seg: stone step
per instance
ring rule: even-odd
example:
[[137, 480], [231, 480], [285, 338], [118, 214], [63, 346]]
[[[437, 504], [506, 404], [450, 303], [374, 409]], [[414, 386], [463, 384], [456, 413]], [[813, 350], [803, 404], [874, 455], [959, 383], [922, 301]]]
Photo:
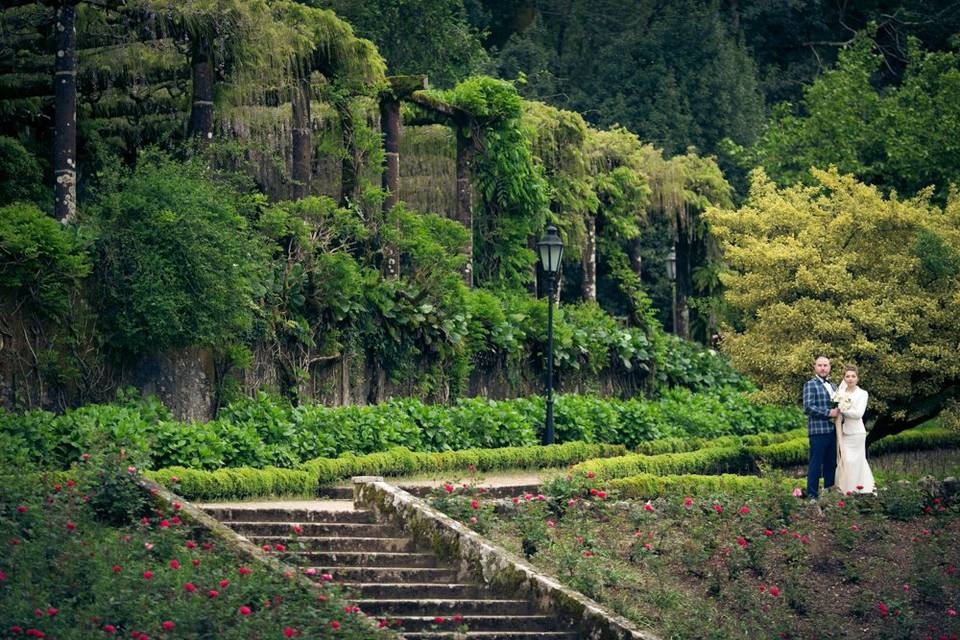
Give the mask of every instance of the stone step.
[[[463, 635], [456, 636], [463, 640], [579, 640], [579, 633], [572, 631], [469, 631]], [[403, 637], [407, 640], [450, 640], [452, 631], [426, 631], [422, 632], [405, 633]]]
[[448, 599], [489, 598], [493, 597], [488, 589], [477, 584], [465, 583], [399, 582], [395, 583], [346, 583], [345, 586], [357, 592], [360, 598], [372, 599], [377, 598], [393, 599], [408, 598], [443, 598]]
[[456, 582], [456, 570], [444, 567], [395, 567], [367, 566], [363, 567], [351, 566], [329, 566], [323, 567], [314, 565], [310, 567], [316, 570], [315, 579], [319, 580], [319, 576], [323, 574], [330, 574], [336, 582], [375, 583], [379, 582], [386, 583], [411, 582], [440, 584]]
[[362, 551], [358, 552], [344, 551], [329, 552], [325, 551], [306, 551], [288, 550], [279, 554], [282, 559], [294, 560], [297, 564], [319, 567], [323, 566], [388, 567], [437, 567], [437, 557], [432, 553], [402, 552], [372, 552]]
[[527, 600], [507, 599], [428, 599], [416, 596], [402, 599], [367, 599], [357, 600], [356, 604], [368, 615], [391, 618], [402, 615], [436, 616], [471, 615], [518, 615], [536, 613]]
[[208, 506], [203, 509], [210, 515], [223, 522], [234, 522], [238, 521], [247, 522], [282, 522], [288, 524], [302, 524], [310, 522], [335, 523], [360, 523], [371, 524], [376, 522], [371, 511], [347, 509], [341, 510], [285, 509], [281, 508], [249, 508]]
[[302, 536], [363, 537], [399, 537], [395, 528], [388, 525], [378, 524], [350, 523], [308, 523], [265, 521], [233, 521], [224, 523], [242, 535], [247, 536], [290, 536], [293, 524], [299, 524], [302, 528]]
[[265, 544], [274, 545], [279, 543], [296, 550], [337, 551], [374, 552], [412, 552], [416, 550], [412, 539], [399, 537], [361, 537], [339, 536], [311, 536], [301, 535], [292, 537], [284, 536], [247, 536], [249, 540], [258, 546]]
[[531, 615], [464, 615], [462, 621], [456, 622], [448, 618], [442, 623], [436, 623], [436, 616], [421, 616], [411, 615], [389, 616], [390, 621], [395, 621], [405, 631], [415, 632], [428, 631], [445, 631], [449, 634], [461, 625], [465, 625], [472, 631], [529, 631], [534, 632], [558, 630], [559, 624], [555, 616], [530, 614]]

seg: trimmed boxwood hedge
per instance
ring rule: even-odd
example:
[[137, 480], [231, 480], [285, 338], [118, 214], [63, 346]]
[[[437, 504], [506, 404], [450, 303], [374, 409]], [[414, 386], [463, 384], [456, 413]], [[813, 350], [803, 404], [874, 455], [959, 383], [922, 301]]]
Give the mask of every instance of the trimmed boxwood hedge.
[[[751, 446], [746, 438], [732, 439], [722, 438], [707, 442], [708, 447], [692, 451], [654, 455], [634, 454], [612, 459], [592, 460], [576, 465], [574, 471], [584, 473], [593, 472], [599, 479], [610, 480], [646, 473], [663, 476], [675, 474], [717, 474], [729, 472], [748, 474], [756, 473], [761, 467], [782, 468], [807, 464], [809, 447], [806, 435], [788, 440]], [[909, 431], [882, 439], [871, 446], [868, 453], [875, 455], [900, 451], [917, 451], [960, 447], [960, 433], [939, 427], [931, 427]]]
[[770, 490], [772, 485], [787, 492], [800, 485], [798, 480], [787, 478], [772, 479], [751, 475], [724, 474], [718, 475], [701, 475], [693, 474], [660, 476], [646, 473], [611, 481], [607, 486], [608, 490], [615, 491], [620, 498], [637, 498], [652, 499], [660, 497], [695, 496], [711, 495], [720, 493], [729, 494], [759, 494]]
[[467, 471], [472, 467], [479, 471], [519, 468], [542, 468], [561, 467], [589, 459], [623, 455], [626, 450], [622, 445], [594, 444], [571, 442], [560, 445], [475, 449], [438, 453], [416, 453], [400, 446], [385, 452], [360, 456], [346, 455], [339, 458], [319, 458], [306, 462], [297, 470], [272, 468], [260, 469], [245, 467], [206, 471], [175, 467], [146, 472], [146, 476], [189, 499], [231, 499], [277, 495], [306, 496], [315, 495], [319, 487], [358, 475], [374, 475], [393, 476], [424, 472]]

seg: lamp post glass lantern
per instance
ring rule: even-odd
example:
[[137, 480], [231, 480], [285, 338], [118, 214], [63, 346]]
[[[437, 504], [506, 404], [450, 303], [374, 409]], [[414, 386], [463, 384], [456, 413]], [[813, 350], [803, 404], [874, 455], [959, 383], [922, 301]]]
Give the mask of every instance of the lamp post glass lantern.
[[554, 444], [553, 389], [553, 300], [555, 293], [555, 284], [560, 268], [564, 246], [557, 229], [554, 225], [549, 225], [544, 236], [537, 244], [541, 266], [546, 277], [547, 283], [548, 313], [548, 337], [546, 383], [546, 411], [544, 444]]
[[665, 260], [667, 276], [671, 284], [671, 314], [672, 332], [676, 334], [677, 323], [676, 318], [676, 251], [675, 246], [672, 247]]

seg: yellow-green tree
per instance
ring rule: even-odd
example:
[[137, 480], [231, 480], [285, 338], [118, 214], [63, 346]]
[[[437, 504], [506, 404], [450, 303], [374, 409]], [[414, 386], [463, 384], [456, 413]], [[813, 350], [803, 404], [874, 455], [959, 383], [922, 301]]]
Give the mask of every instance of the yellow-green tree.
[[724, 274], [727, 300], [740, 316], [725, 332], [722, 345], [737, 367], [759, 383], [763, 395], [774, 401], [798, 401], [802, 382], [811, 375], [813, 359], [821, 353], [832, 357], [835, 364], [851, 361], [859, 365], [862, 386], [872, 394], [867, 416], [875, 421], [870, 440], [917, 425], [936, 415], [960, 394], [960, 199], [952, 196], [944, 210], [930, 203], [930, 190], [904, 201], [835, 171], [812, 170], [818, 184], [778, 188], [760, 169], [753, 175], [749, 198], [739, 210], [710, 209], [706, 216], [723, 249], [730, 270]]

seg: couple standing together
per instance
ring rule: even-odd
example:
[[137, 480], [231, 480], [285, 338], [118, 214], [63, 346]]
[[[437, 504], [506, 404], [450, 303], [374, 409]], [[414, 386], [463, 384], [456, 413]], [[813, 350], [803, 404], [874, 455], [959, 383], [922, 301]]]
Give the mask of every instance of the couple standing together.
[[868, 393], [857, 385], [859, 381], [857, 366], [851, 365], [844, 366], [843, 379], [838, 388], [827, 379], [831, 370], [830, 360], [823, 355], [816, 359], [814, 366], [815, 376], [805, 383], [802, 391], [803, 409], [808, 418], [808, 432], [810, 448], [807, 484], [807, 496], [813, 500], [818, 496], [820, 478], [823, 477], [825, 491], [836, 484], [842, 493], [855, 492], [872, 493], [875, 487], [872, 473], [866, 459], [865, 447], [866, 431], [862, 418], [866, 408]]

